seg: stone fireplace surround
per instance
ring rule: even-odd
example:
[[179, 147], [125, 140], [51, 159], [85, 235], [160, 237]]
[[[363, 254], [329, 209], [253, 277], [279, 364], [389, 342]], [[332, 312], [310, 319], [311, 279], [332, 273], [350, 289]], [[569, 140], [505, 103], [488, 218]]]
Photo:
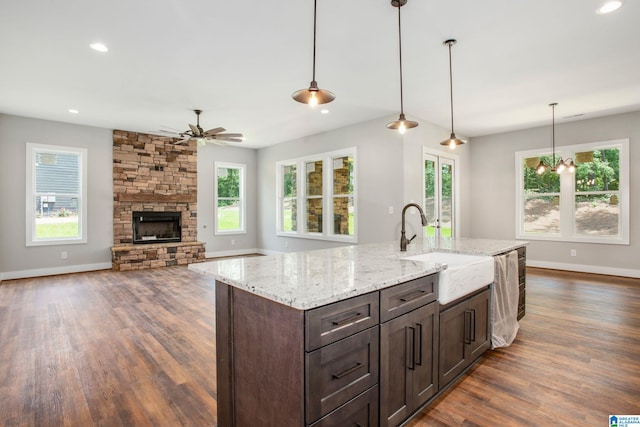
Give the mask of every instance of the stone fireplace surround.
[[[197, 149], [195, 141], [176, 146], [170, 138], [119, 130], [113, 130], [113, 225], [114, 245], [112, 249], [112, 268], [118, 271], [135, 270], [176, 265], [183, 265], [204, 260], [204, 244], [197, 241]], [[133, 244], [132, 213], [135, 211], [152, 212], [162, 212], [166, 211], [181, 212], [182, 233], [181, 242], [149, 244]]]

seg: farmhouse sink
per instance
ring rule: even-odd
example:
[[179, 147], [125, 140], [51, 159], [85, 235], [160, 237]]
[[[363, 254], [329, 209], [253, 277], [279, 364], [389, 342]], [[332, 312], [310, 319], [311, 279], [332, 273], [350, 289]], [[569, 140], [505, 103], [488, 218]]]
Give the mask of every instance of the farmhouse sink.
[[494, 257], [488, 256], [468, 255], [455, 253], [441, 252], [431, 252], [402, 258], [402, 259], [407, 260], [432, 264], [436, 263], [446, 265], [447, 269], [440, 271], [438, 285], [439, 289], [438, 298], [439, 302], [443, 305], [462, 297], [474, 291], [492, 283], [494, 279]]

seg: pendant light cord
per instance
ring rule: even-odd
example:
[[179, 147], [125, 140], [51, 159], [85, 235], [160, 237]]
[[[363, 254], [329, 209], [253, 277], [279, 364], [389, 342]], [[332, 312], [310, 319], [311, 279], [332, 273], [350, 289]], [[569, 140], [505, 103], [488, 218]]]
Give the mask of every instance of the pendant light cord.
[[314, 0], [314, 14], [313, 35], [313, 66], [312, 79], [315, 83], [316, 58], [316, 34], [317, 4], [317, 0]]
[[401, 20], [400, 16], [401, 14], [400, 10], [401, 8], [401, 4], [399, 1], [398, 6], [398, 29], [399, 39], [398, 37], [399, 43], [399, 58], [400, 80], [400, 91], [401, 111], [401, 115], [403, 115], [403, 83], [402, 60], [402, 53], [401, 30]]
[[450, 101], [451, 123], [451, 134], [453, 135], [455, 134], [454, 129], [453, 108], [453, 93], [452, 72], [451, 47], [453, 43], [449, 42], [448, 44], [449, 52], [449, 61], [450, 93]]
[[553, 161], [553, 167], [555, 168], [556, 161], [555, 154], [555, 109], [556, 103], [551, 103], [553, 104], [550, 104], [552, 108], [552, 152], [553, 158], [552, 163]]

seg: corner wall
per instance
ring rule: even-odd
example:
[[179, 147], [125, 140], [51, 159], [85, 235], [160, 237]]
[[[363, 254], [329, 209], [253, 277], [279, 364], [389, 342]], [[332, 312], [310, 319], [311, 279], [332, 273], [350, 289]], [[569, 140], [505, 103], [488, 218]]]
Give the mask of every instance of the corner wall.
[[[640, 251], [640, 224], [637, 214], [640, 210], [640, 199], [636, 197], [640, 188], [640, 169], [634, 166], [640, 163], [640, 111], [606, 117], [556, 124], [556, 146], [629, 138], [630, 144], [630, 245], [614, 245], [568, 242], [530, 241], [527, 251], [527, 264], [532, 266], [636, 277], [640, 277], [638, 258]], [[551, 125], [530, 129], [474, 138], [471, 145], [473, 161], [471, 165], [471, 205], [473, 209], [471, 220], [471, 238], [515, 239], [515, 194], [516, 188], [515, 165], [515, 151], [551, 147]], [[571, 249], [576, 249], [577, 257], [570, 256]]]
[[[112, 229], [112, 145], [111, 130], [0, 114], [0, 207], [0, 279], [7, 279], [100, 269], [111, 268], [111, 258], [110, 247], [113, 240]], [[88, 227], [86, 244], [38, 246], [27, 247], [25, 224], [26, 190], [26, 142], [86, 148], [88, 152]], [[67, 252], [67, 259], [61, 259], [61, 251]]]

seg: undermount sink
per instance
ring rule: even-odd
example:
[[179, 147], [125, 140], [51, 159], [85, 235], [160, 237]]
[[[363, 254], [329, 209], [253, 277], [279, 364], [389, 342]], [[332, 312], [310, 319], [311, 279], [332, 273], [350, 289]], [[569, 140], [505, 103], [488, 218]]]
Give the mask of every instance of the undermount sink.
[[437, 263], [446, 265], [448, 268], [439, 272], [438, 291], [438, 301], [443, 305], [455, 300], [492, 283], [494, 279], [494, 258], [490, 256], [467, 255], [455, 253], [441, 252], [431, 252], [407, 257], [401, 259], [432, 264]]

